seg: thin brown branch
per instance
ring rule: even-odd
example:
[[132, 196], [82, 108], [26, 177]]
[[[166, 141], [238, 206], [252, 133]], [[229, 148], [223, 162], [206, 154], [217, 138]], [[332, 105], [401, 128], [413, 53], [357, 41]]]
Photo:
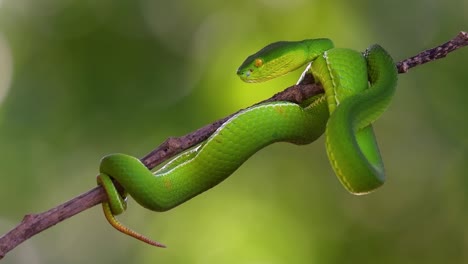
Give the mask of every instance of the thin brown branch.
[[91, 190], [76, 197], [56, 207], [44, 212], [37, 214], [29, 214], [25, 216], [19, 225], [18, 225], [0, 238], [0, 259], [2, 259], [6, 253], [10, 251], [18, 245], [38, 233], [76, 214], [101, 203], [107, 199], [105, 192], [100, 188], [96, 187]]
[[443, 44], [431, 49], [426, 50], [410, 58], [404, 60], [397, 63], [398, 73], [406, 73], [409, 69], [419, 65], [425, 64], [425, 63], [446, 57], [449, 53], [467, 45], [468, 45], [468, 32], [461, 31], [456, 37]]
[[[90, 208], [107, 200], [105, 193], [101, 187], [96, 187], [91, 190], [76, 197], [54, 208], [42, 213], [26, 215], [18, 225], [0, 238], [0, 260], [7, 253], [26, 240], [38, 233], [78, 213]], [[151, 169], [172, 157], [204, 141], [226, 121], [241, 110], [231, 115], [216, 121], [184, 136], [169, 138], [149, 154], [142, 158], [141, 160], [147, 167]], [[445, 57], [449, 53], [468, 45], [468, 34], [465, 32], [460, 32], [455, 38], [439, 46], [422, 52], [417, 55], [399, 62], [396, 65], [399, 73], [406, 73], [411, 68]], [[256, 104], [275, 101], [288, 101], [296, 103], [300, 103], [306, 99], [318, 94], [323, 93], [323, 88], [318, 84], [314, 84], [310, 76], [306, 76], [299, 85], [294, 85], [268, 99]]]

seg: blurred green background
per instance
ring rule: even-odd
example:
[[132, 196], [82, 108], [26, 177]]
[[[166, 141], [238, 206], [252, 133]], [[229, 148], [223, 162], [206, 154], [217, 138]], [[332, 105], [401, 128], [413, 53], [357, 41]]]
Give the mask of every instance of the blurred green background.
[[[251, 85], [241, 82], [234, 73], [246, 56], [273, 41], [328, 37], [338, 46], [363, 50], [372, 43], [382, 44], [398, 61], [446, 41], [462, 30], [468, 30], [468, 1], [405, 1], [285, 0], [215, 1], [209, 0], [149, 1], [0, 0], [0, 235], [14, 227], [25, 214], [44, 211], [94, 187], [100, 158], [107, 153], [120, 152], [142, 157], [169, 136], [180, 136], [239, 109], [268, 97], [295, 82], [300, 72], [263, 84]], [[386, 165], [388, 180], [384, 187], [367, 196], [352, 196], [339, 184], [326, 159], [323, 139], [308, 146], [277, 144], [260, 151], [221, 185], [167, 213], [149, 212], [130, 200], [130, 209], [119, 219], [134, 229], [169, 246], [166, 250], [152, 248], [113, 230], [106, 222], [99, 207], [92, 208], [36, 236], [9, 253], [1, 263], [234, 263], [245, 264], [312, 263], [468, 263], [468, 168], [467, 75], [468, 51], [466, 47], [444, 59], [414, 69], [400, 77], [397, 93], [391, 107], [374, 126]]]

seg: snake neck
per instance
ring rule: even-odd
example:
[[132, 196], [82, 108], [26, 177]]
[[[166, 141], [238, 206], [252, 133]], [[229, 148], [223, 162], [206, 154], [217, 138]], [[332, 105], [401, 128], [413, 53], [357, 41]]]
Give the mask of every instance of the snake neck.
[[334, 46], [333, 42], [329, 39], [324, 38], [320, 38], [318, 39], [308, 39], [301, 41], [307, 51], [307, 57], [304, 64], [308, 63], [313, 61], [324, 54], [325, 52], [334, 48]]
[[368, 85], [367, 67], [365, 59], [362, 54], [356, 51], [348, 49], [336, 48], [326, 51], [313, 62], [311, 67], [311, 71], [315, 79], [323, 85], [327, 99], [330, 114], [332, 114], [338, 106], [347, 99], [367, 89]]

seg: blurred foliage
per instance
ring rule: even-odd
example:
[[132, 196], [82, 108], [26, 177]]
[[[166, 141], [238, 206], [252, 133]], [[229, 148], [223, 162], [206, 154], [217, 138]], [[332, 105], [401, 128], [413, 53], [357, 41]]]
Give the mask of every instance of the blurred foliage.
[[[362, 50], [373, 43], [381, 43], [398, 61], [451, 38], [468, 25], [468, 1], [371, 1], [278, 0], [234, 1], [148, 1], [0, 0], [0, 198], [2, 202], [0, 217], [0, 233], [4, 233], [20, 221], [24, 214], [43, 211], [94, 187], [100, 157], [110, 152], [122, 152], [142, 157], [167, 137], [185, 134], [216, 119], [263, 99], [295, 82], [300, 72], [264, 84], [250, 85], [237, 80], [235, 71], [244, 58], [266, 44], [278, 40], [329, 37], [339, 46]], [[131, 201], [129, 211], [120, 218], [127, 225], [170, 246], [165, 250], [152, 248], [114, 231], [106, 222], [99, 208], [86, 211], [30, 240], [7, 255], [2, 263], [337, 263], [466, 263], [468, 259], [467, 167], [468, 141], [466, 70], [468, 50], [459, 50], [445, 59], [416, 68], [401, 76], [394, 103], [375, 126], [387, 170], [388, 182], [383, 188], [367, 196], [352, 197], [340, 185], [331, 170], [325, 155], [323, 140], [304, 147], [278, 143], [260, 151], [223, 184], [177, 208], [163, 214], [146, 211]]]

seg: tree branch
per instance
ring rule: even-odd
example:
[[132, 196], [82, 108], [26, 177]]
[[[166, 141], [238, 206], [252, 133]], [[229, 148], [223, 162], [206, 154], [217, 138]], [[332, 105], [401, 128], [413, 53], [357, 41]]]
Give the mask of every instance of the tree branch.
[[[101, 187], [96, 187], [91, 190], [76, 197], [60, 205], [45, 212], [37, 214], [27, 214], [18, 225], [0, 238], [0, 260], [7, 253], [26, 240], [38, 233], [72, 216], [103, 202], [107, 200], [107, 196]], [[153, 168], [172, 157], [204, 141], [225, 122], [234, 115], [243, 110], [240, 110], [235, 113], [212, 123], [184, 136], [169, 138], [141, 160], [149, 169]], [[468, 33], [462, 31], [456, 37], [441, 45], [431, 49], [426, 50], [412, 57], [399, 62], [396, 65], [399, 73], [406, 73], [410, 69], [419, 65], [445, 57], [451, 52], [468, 45]], [[306, 75], [298, 84], [290, 87], [266, 100], [258, 103], [252, 106], [262, 103], [276, 101], [288, 101], [296, 103], [300, 103], [306, 99], [323, 92], [321, 85], [313, 83], [313, 77]]]

